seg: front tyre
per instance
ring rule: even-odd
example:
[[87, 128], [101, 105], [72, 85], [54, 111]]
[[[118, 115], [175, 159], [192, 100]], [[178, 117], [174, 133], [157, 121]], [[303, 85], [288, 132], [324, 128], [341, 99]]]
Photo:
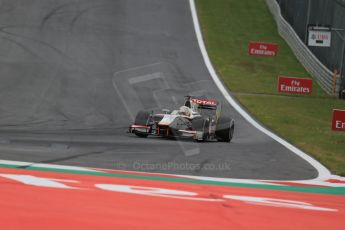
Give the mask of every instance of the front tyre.
[[[136, 125], [140, 125], [147, 126], [149, 124], [150, 120], [151, 113], [147, 111], [139, 111], [136, 116], [134, 124]], [[149, 135], [148, 134], [147, 132], [143, 132], [136, 130], [134, 130], [134, 134], [139, 137], [145, 138]]]

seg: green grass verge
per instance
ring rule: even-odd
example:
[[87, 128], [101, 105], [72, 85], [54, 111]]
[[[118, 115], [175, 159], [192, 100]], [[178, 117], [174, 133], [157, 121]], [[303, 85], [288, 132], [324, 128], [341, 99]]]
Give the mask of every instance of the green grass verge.
[[[300, 96], [282, 95], [277, 92], [277, 75], [283, 75], [295, 77], [311, 77], [299, 62], [283, 39], [278, 35], [275, 22], [266, 5], [264, 0], [196, 0], [199, 18], [207, 49], [212, 62], [223, 81], [234, 94], [242, 105], [254, 116], [279, 135], [286, 139], [318, 160], [336, 174], [345, 176], [345, 133], [331, 132], [332, 109], [345, 109], [345, 101], [336, 99], [327, 95], [314, 80], [312, 96]], [[277, 57], [254, 57], [248, 55], [248, 41], [260, 41], [278, 43], [279, 51]]]

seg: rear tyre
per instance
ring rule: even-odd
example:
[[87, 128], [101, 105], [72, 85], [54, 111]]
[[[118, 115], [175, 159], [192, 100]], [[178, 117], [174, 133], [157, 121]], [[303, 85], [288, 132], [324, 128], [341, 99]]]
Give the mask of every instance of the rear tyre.
[[[139, 111], [137, 115], [136, 116], [134, 124], [137, 125], [143, 125], [145, 126], [149, 124], [150, 117], [151, 113], [147, 111]], [[135, 130], [134, 133], [136, 135], [139, 137], [145, 138], [149, 135], [145, 132], [141, 132], [137, 130]]]
[[217, 140], [221, 142], [229, 142], [232, 140], [234, 133], [234, 120], [226, 117], [220, 117], [220, 118], [217, 125], [216, 132], [215, 132]]

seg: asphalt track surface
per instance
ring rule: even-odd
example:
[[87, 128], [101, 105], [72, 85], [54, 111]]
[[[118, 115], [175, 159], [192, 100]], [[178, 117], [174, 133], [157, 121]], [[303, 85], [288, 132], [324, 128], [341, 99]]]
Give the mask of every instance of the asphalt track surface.
[[[202, 58], [195, 34], [189, 4], [187, 0], [19, 0], [0, 0], [0, 159], [129, 170], [218, 177], [262, 179], [310, 179], [317, 176], [317, 171], [308, 163], [246, 122], [223, 98], [211, 78]], [[223, 112], [234, 118], [236, 123], [235, 136], [231, 143], [199, 143], [152, 138], [142, 139], [125, 133], [129, 124], [139, 109], [158, 110], [164, 108], [173, 109], [179, 107], [184, 100], [183, 96], [188, 94], [209, 96], [223, 101]]]

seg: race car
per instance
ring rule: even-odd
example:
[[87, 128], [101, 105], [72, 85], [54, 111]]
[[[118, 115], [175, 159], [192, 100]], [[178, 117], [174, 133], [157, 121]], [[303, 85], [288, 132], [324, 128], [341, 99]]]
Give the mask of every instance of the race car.
[[165, 109], [160, 113], [155, 113], [148, 111], [139, 111], [136, 116], [134, 124], [129, 125], [129, 133], [133, 133], [139, 137], [145, 138], [150, 135], [174, 138], [191, 138], [199, 142], [210, 141], [230, 142], [232, 140], [234, 133], [234, 120], [228, 117], [223, 116], [221, 112], [221, 103], [216, 100], [203, 97], [186, 96], [185, 104], [179, 108], [181, 109], [170, 111]]

